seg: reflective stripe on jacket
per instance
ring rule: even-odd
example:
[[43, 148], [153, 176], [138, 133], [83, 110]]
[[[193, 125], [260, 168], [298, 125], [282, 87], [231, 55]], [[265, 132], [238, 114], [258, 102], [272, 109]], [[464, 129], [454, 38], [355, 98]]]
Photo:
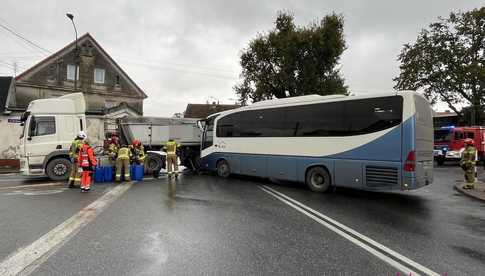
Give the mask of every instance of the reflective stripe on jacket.
[[88, 144], [82, 144], [79, 151], [78, 158], [78, 166], [85, 168], [88, 167], [92, 166], [96, 166], [97, 164], [96, 158], [95, 158], [93, 150]]
[[460, 164], [461, 166], [466, 165], [475, 165], [476, 161], [476, 151], [475, 147], [471, 146], [467, 146], [463, 152], [462, 154], [462, 158], [460, 162]]
[[130, 159], [131, 153], [129, 148], [127, 147], [121, 147], [118, 151], [118, 157], [116, 158], [121, 159]]
[[108, 154], [109, 158], [113, 160], [117, 158], [116, 157], [118, 153], [118, 147], [114, 144], [109, 144], [108, 149]]
[[140, 147], [135, 147], [131, 145], [129, 146], [132, 154], [133, 158], [138, 158], [138, 160], [143, 161], [144, 161], [145, 157], [145, 154], [143, 145], [138, 146]]
[[174, 141], [168, 141], [166, 144], [165, 148], [167, 152], [167, 154], [171, 155], [175, 155], [176, 153], [177, 147], [177, 143]]
[[79, 139], [75, 139], [72, 143], [69, 150], [69, 156], [72, 158], [77, 159], [78, 155], [78, 152], [83, 144], [83, 141]]

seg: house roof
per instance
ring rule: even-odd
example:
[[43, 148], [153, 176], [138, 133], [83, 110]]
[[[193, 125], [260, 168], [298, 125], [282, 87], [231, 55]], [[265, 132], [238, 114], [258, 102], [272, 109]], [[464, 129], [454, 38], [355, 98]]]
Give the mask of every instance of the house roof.
[[2, 113], [6, 110], [6, 106], [9, 92], [13, 78], [14, 77], [6, 76], [0, 76], [0, 113]]
[[[125, 77], [133, 87], [136, 90], [140, 93], [143, 98], [147, 98], [147, 96], [144, 92], [114, 60], [99, 44], [91, 35], [90, 33], [87, 33], [77, 39], [78, 45], [82, 43], [87, 40], [90, 40], [94, 45], [101, 53], [104, 57], [108, 59], [117, 70], [119, 70], [119, 73]], [[58, 51], [52, 54], [43, 60], [42, 60], [35, 65], [23, 72], [14, 79], [17, 81], [21, 81], [25, 77], [34, 72], [46, 66], [51, 62], [55, 60], [55, 58], [65, 53], [73, 50], [76, 45], [76, 41], [73, 41]]]
[[205, 118], [210, 115], [216, 113], [240, 107], [240, 105], [222, 105], [214, 103], [212, 104], [188, 104], [184, 114], [184, 118]]
[[129, 110], [135, 114], [141, 115], [143, 115], [134, 108], [127, 103], [125, 102], [121, 102], [120, 104], [114, 107], [109, 108], [104, 111], [105, 114], [108, 114], [113, 113], [117, 111], [124, 110]]

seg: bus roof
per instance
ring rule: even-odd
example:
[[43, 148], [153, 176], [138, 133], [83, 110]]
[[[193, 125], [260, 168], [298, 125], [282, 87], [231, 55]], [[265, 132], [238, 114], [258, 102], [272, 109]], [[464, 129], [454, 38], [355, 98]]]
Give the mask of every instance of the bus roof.
[[266, 107], [273, 107], [290, 105], [295, 104], [330, 102], [336, 100], [343, 100], [350, 99], [348, 100], [382, 97], [407, 94], [413, 94], [420, 95], [413, 91], [406, 90], [404, 91], [396, 91], [387, 93], [369, 94], [356, 96], [334, 95], [323, 96], [314, 94], [310, 95], [301, 96], [278, 99], [267, 100], [254, 103], [250, 105], [238, 108], [220, 112], [213, 114], [207, 117], [216, 117], [220, 115], [223, 115], [246, 110], [258, 109], [262, 109]]

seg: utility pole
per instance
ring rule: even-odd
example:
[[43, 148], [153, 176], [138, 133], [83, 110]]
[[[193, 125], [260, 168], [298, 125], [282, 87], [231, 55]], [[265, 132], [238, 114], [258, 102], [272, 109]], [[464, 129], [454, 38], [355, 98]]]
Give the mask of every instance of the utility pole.
[[79, 60], [78, 40], [78, 36], [76, 27], [74, 21], [74, 15], [69, 13], [66, 13], [66, 16], [71, 20], [75, 33], [75, 46], [74, 61], [75, 65], [74, 72], [74, 91], [77, 91], [77, 80], [78, 76]]
[[18, 66], [17, 62], [14, 62], [13, 65], [14, 74], [14, 78], [16, 78], [18, 67]]

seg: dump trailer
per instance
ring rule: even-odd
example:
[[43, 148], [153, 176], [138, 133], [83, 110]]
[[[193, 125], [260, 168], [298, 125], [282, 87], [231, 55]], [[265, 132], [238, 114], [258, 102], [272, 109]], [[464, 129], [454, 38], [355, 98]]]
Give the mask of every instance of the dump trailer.
[[197, 119], [177, 118], [149, 117], [128, 117], [119, 120], [117, 127], [122, 144], [130, 144], [134, 139], [138, 139], [144, 147], [147, 154], [147, 159], [145, 163], [145, 171], [150, 172], [159, 171], [165, 167], [165, 154], [162, 148], [169, 139], [175, 140], [179, 146], [178, 153], [181, 165], [186, 167], [195, 171], [199, 169], [200, 146], [201, 132], [197, 125]]
[[[88, 131], [86, 117], [86, 103], [82, 93], [74, 93], [57, 98], [33, 100], [22, 117], [23, 133], [20, 139], [20, 150], [18, 158], [20, 159], [20, 170], [23, 175], [32, 176], [39, 176], [46, 175], [53, 180], [67, 180], [72, 163], [69, 157], [69, 148], [72, 141], [79, 131], [86, 131], [89, 137], [107, 137], [106, 128], [102, 129], [103, 133], [93, 133]], [[147, 153], [146, 164], [146, 172], [158, 174], [159, 170], [165, 167], [165, 154], [162, 147], [170, 137], [180, 144], [179, 153], [181, 164], [196, 171], [199, 167], [200, 139], [200, 132], [195, 119], [143, 117], [134, 117], [115, 120], [114, 128], [125, 145], [131, 144], [133, 139], [140, 139]], [[94, 145], [97, 157], [104, 161], [101, 145]], [[111, 124], [105, 121], [105, 127]], [[91, 131], [98, 131], [94, 127]]]

